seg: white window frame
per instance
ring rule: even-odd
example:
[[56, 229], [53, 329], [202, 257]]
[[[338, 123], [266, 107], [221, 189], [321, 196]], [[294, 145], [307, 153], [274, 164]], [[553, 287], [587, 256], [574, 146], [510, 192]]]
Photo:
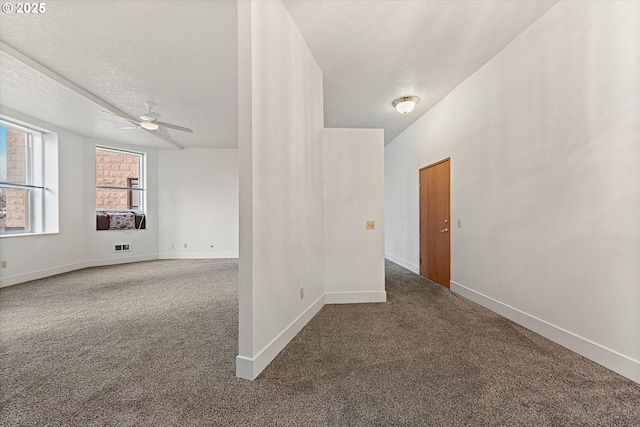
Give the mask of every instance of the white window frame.
[[47, 189], [44, 184], [44, 133], [38, 130], [31, 128], [0, 118], [0, 124], [6, 128], [25, 133], [27, 135], [25, 159], [25, 183], [16, 183], [5, 181], [0, 181], [0, 188], [11, 189], [18, 189], [28, 191], [28, 206], [27, 210], [28, 222], [25, 230], [20, 230], [0, 232], [0, 236], [10, 236], [28, 234], [41, 234], [44, 232], [45, 212], [45, 192]]

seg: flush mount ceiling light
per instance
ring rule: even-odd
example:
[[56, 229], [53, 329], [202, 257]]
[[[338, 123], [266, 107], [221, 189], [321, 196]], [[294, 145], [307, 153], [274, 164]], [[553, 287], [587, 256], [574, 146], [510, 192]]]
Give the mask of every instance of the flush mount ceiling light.
[[159, 125], [155, 122], [151, 121], [142, 121], [141, 123], [140, 121], [140, 126], [145, 129], [151, 131], [159, 129]]
[[417, 103], [419, 102], [419, 98], [416, 96], [404, 96], [395, 99], [392, 104], [400, 114], [406, 114], [412, 111]]

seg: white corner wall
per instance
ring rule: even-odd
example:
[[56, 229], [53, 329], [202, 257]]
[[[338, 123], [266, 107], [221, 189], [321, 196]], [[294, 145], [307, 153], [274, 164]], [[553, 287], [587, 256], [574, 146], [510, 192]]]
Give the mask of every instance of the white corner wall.
[[238, 149], [187, 148], [179, 151], [171, 150], [162, 150], [158, 152], [159, 224], [159, 258], [164, 259], [187, 258], [238, 258]]
[[[383, 224], [384, 206], [384, 139], [382, 130], [340, 129], [323, 129], [322, 73], [281, 1], [238, 2], [239, 38], [239, 138], [240, 192], [239, 331], [239, 353], [236, 359], [236, 375], [242, 378], [254, 379], [326, 303], [373, 302], [385, 301]], [[376, 230], [365, 230], [366, 219], [377, 223]]]
[[[324, 189], [325, 199], [324, 208], [325, 222], [324, 231], [325, 287], [326, 303], [386, 302], [384, 254], [384, 130], [362, 129], [323, 129], [322, 140], [324, 151]], [[366, 221], [375, 221], [375, 230], [366, 229]]]
[[[323, 153], [319, 139], [323, 126], [322, 73], [281, 1], [238, 2], [239, 38], [239, 118], [240, 205], [239, 354], [236, 359], [236, 373], [241, 378], [254, 379], [297, 333], [320, 309], [324, 302], [324, 251], [322, 163]], [[304, 288], [304, 298], [300, 298], [300, 290]]]
[[418, 168], [451, 156], [451, 218], [454, 225], [459, 218], [463, 228], [452, 228], [452, 276], [451, 289], [635, 381], [640, 383], [640, 143], [640, 2], [559, 2], [497, 55], [385, 148], [386, 251], [388, 258], [411, 268], [418, 266]]

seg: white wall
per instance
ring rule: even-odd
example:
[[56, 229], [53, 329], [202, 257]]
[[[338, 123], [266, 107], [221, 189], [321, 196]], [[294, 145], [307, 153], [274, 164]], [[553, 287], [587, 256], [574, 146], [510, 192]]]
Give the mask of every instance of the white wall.
[[170, 150], [162, 150], [158, 152], [159, 164], [158, 178], [159, 198], [159, 236], [160, 258], [238, 258], [238, 164], [237, 149], [220, 149], [192, 148], [178, 151]]
[[[324, 205], [325, 223], [324, 227], [325, 289], [327, 303], [386, 302], [384, 260], [384, 130], [344, 129], [323, 129], [322, 142], [324, 150], [324, 184], [325, 200]], [[365, 227], [368, 220], [375, 221], [375, 229], [368, 231]]]
[[[640, 150], [640, 2], [561, 2], [526, 30], [507, 47], [386, 147], [386, 250], [388, 257], [410, 267], [418, 267], [418, 168], [451, 156], [452, 289], [640, 383]], [[455, 228], [456, 219], [462, 220], [462, 229]]]
[[[149, 230], [128, 234], [124, 232], [96, 232], [95, 227], [95, 146], [97, 142], [26, 115], [1, 107], [0, 114], [37, 126], [58, 136], [58, 157], [59, 233], [24, 236], [0, 236], [0, 258], [7, 261], [7, 269], [0, 269], [0, 286], [7, 286], [89, 266], [157, 258], [157, 225], [151, 225]], [[133, 245], [133, 251], [123, 256], [112, 252], [112, 244], [123, 238]], [[151, 195], [148, 205], [151, 224], [157, 223], [157, 196]], [[155, 150], [149, 148], [148, 153], [150, 173], [157, 174], [156, 169]], [[153, 174], [150, 183], [150, 193], [158, 191]], [[114, 143], [100, 142], [105, 145], [125, 147]]]
[[241, 378], [254, 379], [321, 308], [327, 302], [385, 302], [383, 229], [364, 230], [365, 220], [375, 220], [380, 228], [383, 220], [383, 133], [379, 130], [323, 130], [322, 73], [281, 1], [238, 2], [239, 36], [239, 140], [240, 194], [239, 331], [239, 354], [236, 359], [236, 373]]
[[[239, 92], [240, 222], [240, 327], [239, 354], [237, 358], [237, 376], [253, 380], [259, 373], [322, 306], [324, 294], [324, 251], [322, 163], [323, 153], [319, 138], [323, 126], [322, 73], [282, 2], [238, 2], [239, 32]], [[304, 299], [299, 297], [303, 287]]]

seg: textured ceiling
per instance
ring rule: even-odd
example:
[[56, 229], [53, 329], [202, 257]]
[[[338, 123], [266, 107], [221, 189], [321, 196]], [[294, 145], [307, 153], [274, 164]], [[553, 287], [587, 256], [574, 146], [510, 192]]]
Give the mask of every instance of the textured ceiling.
[[[184, 147], [237, 147], [237, 2], [219, 0], [193, 1], [55, 1], [46, 2], [47, 11], [40, 15], [0, 14], [0, 40], [135, 118], [145, 112], [144, 101], [154, 101], [163, 121], [193, 128], [194, 135], [171, 130], [172, 139]], [[384, 128], [387, 143], [493, 56], [555, 3], [544, 1], [296, 1], [284, 1], [324, 73], [325, 123], [327, 127]], [[169, 149], [169, 144], [142, 131], [116, 129], [128, 123], [6, 54], [0, 52], [0, 105], [90, 137]], [[391, 105], [393, 98], [406, 94], [415, 94], [422, 99], [413, 113], [404, 116], [397, 114]]]
[[[39, 15], [1, 14], [0, 19], [0, 40], [132, 116], [137, 117], [146, 112], [145, 101], [154, 101], [161, 120], [194, 129], [194, 134], [170, 130], [173, 140], [186, 147], [237, 147], [237, 7], [234, 1], [54, 1], [46, 3], [46, 13]], [[0, 57], [0, 104], [84, 135], [121, 142], [170, 148], [169, 144], [140, 130], [119, 130], [115, 128], [129, 125], [124, 119], [117, 118], [58, 83], [35, 72], [3, 53]]]
[[[307, 1], [291, 0], [284, 3], [313, 53], [324, 75], [325, 127], [385, 128], [385, 143], [390, 141], [490, 59], [533, 22], [554, 5], [557, 1], [370, 1]], [[412, 114], [399, 115], [391, 105], [392, 100], [402, 95], [417, 95], [421, 100]]]

